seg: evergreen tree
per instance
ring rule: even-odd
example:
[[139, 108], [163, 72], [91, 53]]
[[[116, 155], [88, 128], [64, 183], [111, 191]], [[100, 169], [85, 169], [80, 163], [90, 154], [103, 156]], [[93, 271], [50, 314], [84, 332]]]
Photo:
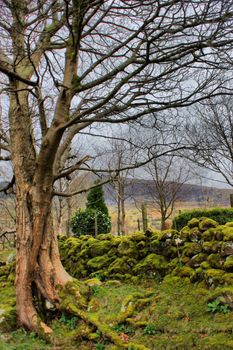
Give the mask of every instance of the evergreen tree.
[[[87, 200], [86, 207], [88, 209], [92, 209], [97, 210], [109, 216], [108, 209], [105, 203], [104, 197], [104, 193], [101, 185], [98, 186], [90, 190], [87, 196]], [[96, 184], [98, 183], [97, 181]]]

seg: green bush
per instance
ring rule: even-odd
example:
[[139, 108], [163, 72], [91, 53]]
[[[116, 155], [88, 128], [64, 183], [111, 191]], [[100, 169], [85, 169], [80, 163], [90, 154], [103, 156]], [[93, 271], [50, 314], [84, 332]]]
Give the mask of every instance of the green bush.
[[221, 225], [223, 225], [228, 222], [233, 221], [233, 208], [216, 208], [212, 209], [196, 209], [188, 211], [185, 211], [180, 214], [173, 219], [172, 227], [178, 231], [182, 229], [183, 227], [187, 226], [188, 221], [189, 221], [194, 218], [207, 217], [212, 219], [216, 221]]
[[[93, 188], [88, 192], [87, 199], [86, 208], [88, 209], [92, 209], [97, 210], [107, 215], [107, 216], [109, 215], [107, 206], [106, 206], [104, 198], [104, 193], [101, 185], [98, 186]], [[97, 185], [98, 184], [98, 180], [94, 183]]]
[[84, 210], [79, 209], [73, 216], [71, 220], [71, 227], [73, 232], [75, 236], [79, 236], [83, 234], [89, 234], [94, 236], [95, 234], [95, 216], [97, 216], [97, 221], [98, 233], [109, 233], [111, 230], [111, 220], [108, 215], [107, 215], [100, 211], [92, 209], [88, 209]]

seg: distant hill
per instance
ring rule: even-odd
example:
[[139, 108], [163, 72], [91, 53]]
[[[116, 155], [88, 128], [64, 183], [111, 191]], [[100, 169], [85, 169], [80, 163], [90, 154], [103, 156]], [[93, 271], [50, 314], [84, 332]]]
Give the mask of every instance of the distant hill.
[[[219, 206], [230, 206], [230, 194], [233, 193], [233, 189], [222, 189], [214, 187], [202, 186], [195, 184], [184, 184], [181, 189], [178, 198], [178, 200], [183, 202], [208, 203], [212, 205]], [[125, 189], [125, 193], [126, 201], [131, 201], [134, 199], [138, 201], [144, 200], [149, 201], [152, 199], [151, 194], [154, 190], [154, 185], [152, 180], [131, 179], [127, 181]], [[115, 201], [115, 190], [113, 184], [108, 184], [104, 186], [106, 199], [109, 204], [113, 204]]]

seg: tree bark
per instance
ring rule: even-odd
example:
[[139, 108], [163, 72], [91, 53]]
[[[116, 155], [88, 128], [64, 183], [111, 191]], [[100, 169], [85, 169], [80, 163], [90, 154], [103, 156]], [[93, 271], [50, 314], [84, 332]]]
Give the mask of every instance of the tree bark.
[[51, 213], [51, 207], [50, 194], [40, 193], [33, 187], [24, 189], [17, 187], [17, 243], [16, 266], [16, 278], [15, 282], [16, 292], [16, 305], [19, 322], [28, 329], [38, 331], [42, 328], [45, 333], [49, 333], [50, 329], [38, 318], [37, 312], [33, 304], [33, 290], [36, 287], [42, 298], [49, 301], [55, 305], [59, 303], [59, 299], [56, 289], [58, 285], [63, 285], [72, 278], [64, 271], [60, 261], [56, 238], [53, 231]]

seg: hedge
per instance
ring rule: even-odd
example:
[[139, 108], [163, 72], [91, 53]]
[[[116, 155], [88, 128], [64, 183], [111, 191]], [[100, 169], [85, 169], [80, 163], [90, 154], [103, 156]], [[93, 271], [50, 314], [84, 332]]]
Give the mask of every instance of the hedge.
[[175, 229], [179, 231], [180, 230], [185, 226], [187, 225], [188, 221], [189, 221], [193, 218], [197, 218], [206, 217], [210, 218], [216, 221], [221, 225], [223, 225], [228, 222], [233, 221], [233, 208], [215, 208], [211, 209], [196, 209], [182, 212], [173, 219], [172, 226]]

